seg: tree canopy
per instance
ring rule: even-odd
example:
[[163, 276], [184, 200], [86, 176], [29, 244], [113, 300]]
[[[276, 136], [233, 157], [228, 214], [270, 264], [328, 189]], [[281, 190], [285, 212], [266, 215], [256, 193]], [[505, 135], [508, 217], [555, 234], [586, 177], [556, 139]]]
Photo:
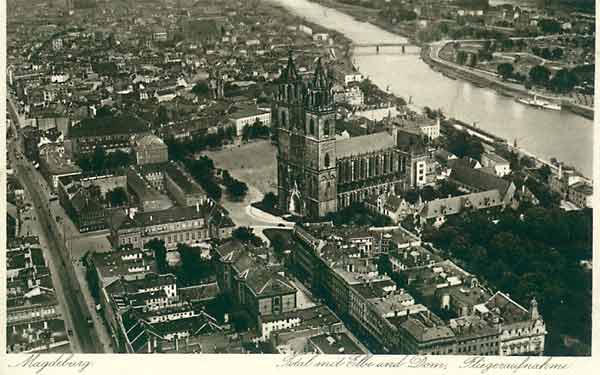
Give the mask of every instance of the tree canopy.
[[532, 83], [544, 86], [548, 84], [551, 74], [550, 70], [544, 66], [540, 65], [539, 65], [532, 67], [529, 73], [529, 77], [532, 82]]
[[157, 265], [158, 273], [160, 274], [167, 273], [169, 268], [168, 269], [168, 264], [166, 258], [166, 253], [167, 253], [164, 241], [155, 238], [146, 243], [145, 248], [152, 251]]
[[578, 83], [577, 76], [570, 70], [565, 68], [558, 71], [555, 75], [550, 81], [550, 87], [554, 90], [558, 92], [562, 92], [562, 93], [571, 91]]
[[459, 157], [470, 157], [477, 160], [481, 160], [481, 155], [484, 151], [481, 141], [476, 137], [470, 135], [465, 132], [453, 129], [449, 129], [447, 139], [447, 150]]
[[126, 167], [134, 163], [134, 157], [133, 153], [127, 153], [121, 150], [117, 150], [109, 153], [106, 152], [103, 146], [96, 146], [94, 150], [91, 154], [85, 154], [79, 157], [77, 163], [84, 172], [93, 172], [97, 174], [106, 171], [112, 171]]
[[255, 246], [261, 246], [263, 243], [262, 239], [255, 235], [253, 228], [249, 227], [237, 227], [232, 233], [232, 237], [244, 243], [251, 244]]
[[206, 81], [201, 81], [196, 84], [192, 89], [192, 93], [196, 94], [197, 96], [206, 97], [210, 94], [210, 89]]
[[513, 64], [509, 63], [503, 63], [498, 65], [497, 69], [498, 73], [503, 79], [507, 79], [512, 77], [514, 71], [514, 67]]
[[177, 251], [179, 252], [181, 259], [181, 267], [176, 272], [178, 282], [186, 286], [199, 284], [204, 282], [208, 279], [213, 278], [216, 273], [216, 267], [214, 259], [204, 260], [200, 255], [200, 250], [181, 243], [177, 245]]
[[246, 183], [236, 179], [231, 176], [228, 171], [223, 171], [223, 182], [226, 187], [228, 195], [232, 200], [238, 201], [243, 199], [246, 195], [248, 191], [248, 187]]
[[118, 207], [123, 205], [127, 203], [128, 201], [128, 195], [125, 189], [124, 188], [119, 186], [111, 190], [106, 193], [106, 199], [109, 203], [111, 207]]
[[[526, 306], [534, 295], [540, 304], [540, 309], [550, 333], [546, 350], [547, 355], [564, 355], [566, 349], [562, 346], [561, 335], [567, 335], [581, 339], [586, 345], [590, 343], [591, 307], [591, 274], [579, 265], [579, 260], [590, 259], [592, 254], [592, 209], [566, 212], [556, 208], [530, 207], [519, 211], [508, 210], [493, 215], [480, 210], [468, 214], [454, 215], [437, 231], [425, 231], [423, 239], [431, 242], [470, 271], [481, 276], [497, 289], [509, 292], [516, 301]], [[557, 314], [557, 310], [568, 315]]]

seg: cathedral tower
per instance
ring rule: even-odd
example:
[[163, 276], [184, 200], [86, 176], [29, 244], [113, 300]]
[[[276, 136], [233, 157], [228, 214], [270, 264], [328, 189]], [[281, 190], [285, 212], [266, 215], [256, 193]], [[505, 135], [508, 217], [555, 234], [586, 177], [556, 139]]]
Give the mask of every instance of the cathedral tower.
[[278, 187], [279, 205], [285, 211], [301, 216], [320, 217], [337, 210], [337, 180], [335, 136], [335, 109], [333, 97], [331, 77], [326, 73], [319, 58], [312, 79], [305, 81], [298, 74], [290, 52], [288, 63], [281, 76], [272, 111], [273, 123], [278, 135]]

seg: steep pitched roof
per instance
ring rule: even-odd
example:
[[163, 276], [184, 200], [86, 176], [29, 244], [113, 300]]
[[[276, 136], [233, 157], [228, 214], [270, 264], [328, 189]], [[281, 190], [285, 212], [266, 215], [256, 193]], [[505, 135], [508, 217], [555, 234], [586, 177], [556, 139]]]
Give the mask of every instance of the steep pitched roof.
[[353, 155], [357, 155], [375, 152], [395, 147], [394, 137], [385, 131], [357, 137], [352, 137], [348, 139], [338, 140], [336, 143], [336, 149], [337, 157], [340, 158], [347, 157]]
[[460, 166], [454, 166], [450, 175], [450, 179], [454, 180], [465, 185], [470, 186], [482, 191], [497, 189], [503, 197], [505, 195], [512, 183], [508, 181], [481, 171], [477, 169], [467, 168]]
[[114, 134], [134, 134], [148, 131], [149, 127], [148, 123], [133, 114], [127, 114], [129, 113], [113, 116], [99, 117], [84, 119], [78, 125], [74, 126], [70, 129], [70, 136], [73, 138], [91, 136], [102, 136]]
[[529, 319], [529, 314], [528, 310], [513, 300], [507, 295], [499, 291], [498, 291], [484, 304], [490, 311], [498, 313], [503, 318], [506, 323], [510, 323], [520, 321], [524, 321]]
[[474, 168], [478, 165], [478, 161], [472, 158], [466, 157], [461, 157], [463, 158], [456, 159], [452, 159], [447, 162], [448, 166], [452, 168], [458, 167], [467, 168]]
[[384, 206], [387, 210], [389, 210], [393, 212], [396, 212], [401, 206], [405, 201], [402, 197], [395, 195], [389, 195], [386, 200]]
[[434, 200], [426, 203], [421, 212], [421, 217], [428, 219], [435, 218], [444, 215], [458, 214], [465, 208], [470, 207], [477, 209], [487, 207], [493, 207], [502, 204], [503, 200], [498, 190], [494, 189], [494, 190], [485, 191], [461, 196], [439, 199]]

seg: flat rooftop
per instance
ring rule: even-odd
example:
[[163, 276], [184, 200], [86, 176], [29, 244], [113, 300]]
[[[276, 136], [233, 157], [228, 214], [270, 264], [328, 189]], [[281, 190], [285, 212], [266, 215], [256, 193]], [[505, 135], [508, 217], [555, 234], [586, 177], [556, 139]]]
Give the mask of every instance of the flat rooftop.
[[309, 338], [309, 342], [321, 352], [324, 354], [366, 354], [366, 352], [359, 347], [346, 333], [338, 333], [334, 334], [323, 334]]

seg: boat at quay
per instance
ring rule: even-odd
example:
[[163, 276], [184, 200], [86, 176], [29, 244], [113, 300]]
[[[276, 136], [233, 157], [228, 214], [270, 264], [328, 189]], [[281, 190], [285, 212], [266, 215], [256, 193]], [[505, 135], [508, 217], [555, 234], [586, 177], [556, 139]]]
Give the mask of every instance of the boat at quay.
[[560, 111], [563, 107], [559, 104], [550, 102], [550, 101], [538, 99], [536, 95], [534, 95], [533, 98], [518, 98], [517, 101], [524, 104], [537, 108], [552, 110], [556, 110]]

